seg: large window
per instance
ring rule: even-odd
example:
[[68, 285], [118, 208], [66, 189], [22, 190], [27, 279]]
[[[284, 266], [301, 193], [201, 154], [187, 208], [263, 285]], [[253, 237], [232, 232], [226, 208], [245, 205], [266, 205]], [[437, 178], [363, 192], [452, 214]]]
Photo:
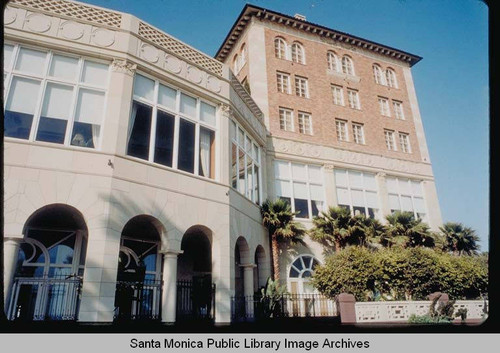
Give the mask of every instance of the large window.
[[291, 93], [290, 84], [290, 75], [286, 73], [278, 72], [277, 73], [277, 86], [278, 92], [290, 94]]
[[298, 76], [295, 76], [295, 87], [296, 95], [300, 97], [309, 98], [308, 83], [308, 82], [307, 78], [302, 77]]
[[261, 159], [259, 147], [241, 127], [231, 120], [230, 125], [231, 153], [231, 186], [243, 195], [250, 199], [255, 203], [260, 204], [260, 163]]
[[348, 97], [349, 107], [353, 109], [361, 109], [360, 104], [359, 94], [357, 90], [349, 89], [347, 89]]
[[379, 65], [375, 64], [374, 66], [373, 64], [373, 69], [374, 79], [376, 83], [381, 85], [385, 85], [385, 82], [382, 69], [381, 68]]
[[29, 140], [33, 140], [91, 148], [98, 148], [104, 111], [109, 65], [85, 59], [81, 57], [62, 55], [49, 51], [40, 51], [12, 45], [4, 45], [5, 56], [4, 67], [4, 95], [5, 103], [4, 136]]
[[342, 70], [344, 74], [353, 75], [354, 75], [354, 65], [352, 60], [349, 56], [345, 55], [342, 58]]
[[355, 123], [352, 124], [353, 135], [353, 139], [356, 144], [365, 144], [364, 131], [363, 124]]
[[398, 86], [395, 72], [391, 69], [389, 67], [386, 71], [386, 78], [387, 84], [389, 87], [398, 88]]
[[390, 130], [384, 130], [384, 134], [386, 146], [388, 150], [392, 151], [396, 151], [395, 136], [395, 135], [394, 131]]
[[280, 128], [281, 130], [290, 131], [294, 131], [293, 122], [293, 111], [289, 109], [280, 107], [279, 110]]
[[375, 174], [352, 170], [334, 169], [336, 190], [337, 194], [337, 202], [340, 207], [345, 207], [349, 209], [353, 215], [363, 214], [371, 218], [377, 217], [379, 207], [378, 204], [377, 187], [376, 185]]
[[402, 102], [393, 100], [393, 106], [395, 114], [395, 116], [397, 119], [404, 120], [404, 114], [403, 109]]
[[281, 59], [285, 59], [286, 57], [286, 43], [283, 39], [278, 37], [279, 38], [275, 38], [274, 42], [275, 52], [275, 57]]
[[134, 81], [132, 109], [129, 125], [127, 151], [128, 155], [143, 159], [209, 178], [215, 178], [215, 144], [216, 110], [214, 106], [182, 92], [141, 75], [136, 74]]
[[427, 222], [426, 211], [421, 181], [402, 178], [391, 177], [387, 177], [386, 182], [391, 212], [400, 211], [404, 211], [413, 212], [415, 217]]
[[339, 67], [338, 63], [338, 59], [335, 53], [331, 51], [328, 51], [327, 53], [327, 57], [328, 69], [332, 71], [339, 71], [338, 68]]
[[389, 102], [387, 98], [379, 97], [378, 98], [379, 107], [380, 113], [381, 115], [389, 117], [391, 116], [390, 113]]
[[295, 217], [308, 219], [317, 215], [323, 210], [324, 202], [323, 177], [321, 167], [312, 165], [308, 165], [276, 160], [274, 164], [276, 179], [275, 185], [276, 187], [276, 196], [289, 202], [293, 211], [298, 213]]
[[291, 55], [292, 61], [296, 62], [297, 63], [305, 64], [305, 57], [304, 50], [303, 46], [299, 43], [293, 43], [291, 47]]
[[299, 127], [299, 132], [303, 134], [312, 135], [312, 128], [311, 115], [308, 113], [300, 112], [298, 113]]
[[344, 105], [344, 101], [343, 90], [342, 86], [332, 85], [333, 103], [337, 105]]
[[343, 120], [336, 119], [335, 121], [337, 138], [338, 141], [348, 141], [347, 122]]
[[410, 143], [409, 139], [409, 135], [406, 133], [401, 133], [400, 131], [399, 135], [399, 139], [400, 143], [401, 151], [405, 153], [411, 153]]

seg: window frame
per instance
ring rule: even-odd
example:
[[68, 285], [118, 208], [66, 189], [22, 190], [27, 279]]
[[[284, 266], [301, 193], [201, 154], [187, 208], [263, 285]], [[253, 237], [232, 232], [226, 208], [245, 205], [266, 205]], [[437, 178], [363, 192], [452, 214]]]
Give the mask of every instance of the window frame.
[[343, 91], [343, 86], [336, 85], [332, 84], [331, 86], [333, 98], [333, 102], [335, 105], [344, 106], [345, 106], [344, 96]]
[[[337, 141], [342, 142], [349, 142], [349, 138], [347, 126], [348, 123], [347, 120], [339, 119], [335, 119], [335, 123], [336, 131]], [[343, 132], [344, 136], [341, 136]]]
[[395, 132], [394, 130], [384, 129], [384, 134], [387, 150], [392, 151], [398, 151], [395, 139]]
[[405, 118], [403, 106], [403, 102], [395, 100], [392, 100], [394, 112], [395, 114], [395, 118], [401, 120], [405, 120]]
[[[259, 206], [262, 202], [262, 156], [261, 147], [235, 119], [229, 117], [230, 133], [229, 131], [230, 151], [230, 164], [229, 173], [230, 187], [238, 193]], [[257, 180], [257, 185], [258, 191], [256, 191], [255, 183], [252, 186], [251, 197], [248, 196], [249, 192], [248, 163], [248, 158], [251, 158], [252, 171], [252, 175], [255, 175], [255, 167], [258, 167]], [[240, 157], [240, 151], [243, 152], [244, 160], [244, 186], [245, 194], [241, 193], [238, 188]], [[236, 148], [236, 160], [234, 165], [236, 166], [236, 188], [233, 184], [233, 167], [232, 154], [233, 144]], [[239, 137], [239, 133], [240, 129], [243, 133], [243, 140], [240, 144]], [[248, 151], [245, 145], [250, 140], [250, 151]], [[231, 136], [232, 125], [235, 129], [235, 136]], [[257, 147], [257, 154], [255, 158], [251, 156], [255, 152], [255, 147]]]
[[332, 71], [333, 72], [339, 72], [339, 62], [338, 57], [334, 51], [329, 50], [328, 52], [327, 50], [327, 62], [328, 70]]
[[[291, 89], [290, 74], [285, 72], [277, 71], [276, 75], [277, 83], [277, 88], [279, 93], [291, 94]], [[284, 89], [280, 90], [280, 85], [281, 83], [281, 88], [283, 88]], [[284, 83], [286, 83], [286, 88], [284, 84]]]
[[389, 67], [389, 68], [386, 69], [385, 74], [386, 85], [389, 87], [398, 89], [398, 82], [395, 70]]
[[294, 76], [295, 88], [295, 92], [296, 96], [303, 98], [309, 98], [308, 78], [301, 76], [296, 75]]
[[360, 102], [359, 91], [355, 89], [347, 88], [348, 102], [351, 109], [361, 110], [361, 106]]
[[297, 63], [305, 65], [306, 64], [305, 55], [305, 51], [304, 47], [300, 42], [296, 41], [295, 41], [291, 44], [290, 49], [290, 55], [291, 61]]
[[[108, 103], [108, 93], [111, 76], [111, 62], [100, 58], [96, 58], [86, 55], [81, 55], [48, 48], [42, 48], [27, 44], [9, 41], [5, 41], [4, 45], [13, 46], [13, 49], [8, 68], [3, 67], [5, 77], [4, 82], [4, 90], [3, 94], [4, 102], [4, 115], [9, 97], [12, 82], [14, 77], [38, 82], [40, 84], [33, 115], [28, 139], [14, 137], [4, 136], [4, 138], [18, 140], [22, 140], [34, 143], [48, 144], [52, 146], [62, 146], [69, 148], [98, 151], [101, 150], [104, 128], [105, 114]], [[64, 137], [63, 143], [36, 140], [37, 136], [47, 91], [47, 87], [50, 83], [51, 84], [72, 88], [72, 97]], [[96, 143], [93, 148], [75, 145], [71, 145], [71, 136], [73, 132], [78, 103], [79, 93], [81, 89], [93, 92], [104, 93], [103, 100], [102, 114], [100, 117], [100, 125], [99, 136]], [[15, 69], [15, 65], [19, 56], [21, 49], [31, 50], [45, 53], [43, 70], [41, 74], [28, 73]], [[76, 59], [78, 60], [75, 77], [73, 80], [58, 77], [50, 76], [49, 72], [54, 56], [59, 56]], [[82, 82], [82, 78], [85, 62], [96, 63], [108, 66], [106, 81], [102, 86]]]
[[[300, 133], [308, 135], [313, 135], [312, 120], [312, 114], [307, 112], [299, 111], [298, 110], [298, 115], [299, 131]], [[307, 117], [307, 119], [304, 118]]]
[[353, 140], [356, 144], [365, 145], [364, 125], [365, 124], [352, 122], [353, 138]]
[[404, 132], [398, 132], [399, 139], [399, 143], [401, 148], [401, 152], [410, 154], [412, 153], [411, 148], [409, 136], [409, 134]]
[[[278, 109], [280, 126], [280, 130], [285, 131], [293, 132], [295, 131], [294, 126], [294, 113], [293, 109], [288, 108], [280, 106]], [[285, 113], [290, 113], [290, 129], [287, 128], [287, 123], [286, 118], [282, 120], [282, 113], [281, 115], [282, 110]], [[282, 129], [282, 125], [285, 127], [283, 128]], [[282, 121], [285, 123], [283, 125]]]
[[[318, 214], [325, 210], [326, 204], [325, 180], [324, 169], [322, 165], [304, 163], [280, 159], [274, 159], [272, 168], [275, 168], [275, 166], [278, 162], [287, 163], [289, 178], [283, 177], [276, 173], [275, 180], [275, 187], [277, 182], [285, 182], [289, 183], [291, 195], [290, 198], [290, 204], [292, 212], [296, 212], [295, 208], [294, 183], [306, 184], [307, 193], [308, 217], [306, 218], [296, 216], [293, 218], [304, 220], [311, 220], [313, 219], [311, 190], [310, 185], [320, 186], [322, 190], [322, 200], [313, 200], [316, 201], [321, 201], [322, 205], [321, 209], [318, 209]], [[305, 167], [305, 179], [295, 178], [293, 174], [292, 164], [301, 165]], [[319, 167], [321, 178], [321, 183], [316, 182], [312, 182], [309, 173], [309, 166], [315, 167]], [[275, 192], [276, 198], [284, 197]]]
[[[408, 211], [413, 213], [415, 218], [420, 218], [419, 213], [416, 209], [415, 204], [415, 198], [422, 199], [423, 204], [425, 213], [423, 218], [421, 218], [423, 222], [427, 222], [429, 213], [427, 206], [423, 184], [423, 180], [414, 179], [395, 176], [391, 175], [392, 176], [387, 176], [385, 181], [388, 198], [392, 195], [398, 197], [399, 209], [392, 209], [389, 200], [389, 210], [392, 214], [395, 211], [402, 211], [402, 197], [410, 197], [413, 211]], [[423, 195], [420, 196], [413, 192], [412, 182], [419, 183]], [[389, 190], [387, 179], [394, 179], [397, 185], [397, 190]], [[402, 193], [400, 183], [408, 182], [408, 193]]]
[[[219, 172], [217, 167], [219, 164], [218, 152], [220, 143], [218, 142], [220, 133], [219, 129], [220, 120], [219, 115], [219, 109], [216, 104], [155, 77], [141, 71], [137, 71], [134, 76], [134, 85], [136, 76], [139, 75], [151, 80], [155, 83], [153, 91], [154, 96], [152, 101], [134, 94], [133, 87], [130, 104], [130, 114], [132, 114], [132, 107], [135, 101], [141, 104], [151, 107], [151, 122], [148, 158], [144, 159], [137, 157], [128, 154], [128, 145], [131, 136], [127, 136], [126, 156], [132, 158], [159, 166], [175, 170], [190, 175], [212, 180], [219, 180]], [[154, 161], [158, 110], [174, 116], [174, 128], [172, 154], [172, 166], [168, 166]], [[193, 173], [178, 168], [179, 148], [179, 132], [181, 119], [186, 121], [195, 125], [194, 148], [194, 168]], [[200, 131], [202, 127], [211, 131], [214, 133], [214, 150], [213, 177], [199, 175], [200, 141]], [[163, 105], [158, 101], [160, 84], [176, 91], [175, 111], [168, 107]], [[181, 99], [182, 94], [192, 98], [196, 99], [196, 117], [192, 117], [180, 111]], [[204, 103], [215, 108], [215, 124], [211, 125], [201, 120], [201, 104]], [[129, 124], [132, 121], [129, 115]]]
[[381, 66], [377, 64], [373, 64], [373, 71], [374, 79], [375, 83], [381, 85], [386, 86], [386, 82], [384, 72], [381, 67]]
[[389, 103], [389, 99], [385, 97], [378, 96], [379, 110], [380, 114], [383, 116], [387, 117], [391, 117], [391, 113]]
[[278, 36], [274, 38], [274, 53], [275, 58], [287, 60], [287, 43], [284, 38]]
[[342, 72], [347, 75], [354, 76], [355, 76], [355, 72], [353, 59], [348, 55], [343, 55], [341, 62], [342, 62]]

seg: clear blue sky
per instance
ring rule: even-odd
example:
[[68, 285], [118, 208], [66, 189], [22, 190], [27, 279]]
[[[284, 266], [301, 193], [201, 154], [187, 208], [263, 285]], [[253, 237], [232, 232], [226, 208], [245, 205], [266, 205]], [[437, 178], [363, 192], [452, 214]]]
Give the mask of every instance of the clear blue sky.
[[[423, 60], [414, 66], [412, 72], [436, 181], [443, 220], [461, 222], [474, 228], [480, 237], [482, 250], [488, 250], [489, 222], [489, 140], [488, 31], [488, 9], [480, 0], [386, 0], [382, 1], [354, 0], [253, 0], [252, 4], [291, 15], [298, 13], [305, 15], [309, 21], [371, 40], [422, 56]], [[245, 0], [83, 0], [89, 3], [133, 14], [179, 39], [210, 55], [214, 55], [245, 4]]]

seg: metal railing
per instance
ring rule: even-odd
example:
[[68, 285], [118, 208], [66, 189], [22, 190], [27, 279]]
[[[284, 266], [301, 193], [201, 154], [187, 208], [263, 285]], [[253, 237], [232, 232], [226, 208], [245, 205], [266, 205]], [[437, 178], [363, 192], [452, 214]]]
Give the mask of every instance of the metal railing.
[[263, 318], [274, 317], [333, 317], [338, 316], [337, 309], [335, 301], [320, 294], [286, 294], [277, 302], [273, 309], [271, 309], [269, 301], [259, 295], [247, 296], [236, 296], [231, 298], [231, 306], [232, 318], [233, 322], [258, 320]]
[[28, 321], [57, 320], [76, 320], [78, 312], [82, 279], [75, 276], [62, 276], [54, 278], [33, 278], [19, 277], [15, 278], [12, 288], [10, 306], [8, 312], [8, 316], [9, 320]]
[[215, 283], [195, 282], [185, 280], [177, 281], [177, 302], [176, 317], [178, 321], [189, 320], [215, 320]]
[[115, 299], [115, 310], [114, 317], [115, 321], [146, 320], [160, 320], [162, 280], [145, 280], [141, 282], [129, 281], [117, 281]]

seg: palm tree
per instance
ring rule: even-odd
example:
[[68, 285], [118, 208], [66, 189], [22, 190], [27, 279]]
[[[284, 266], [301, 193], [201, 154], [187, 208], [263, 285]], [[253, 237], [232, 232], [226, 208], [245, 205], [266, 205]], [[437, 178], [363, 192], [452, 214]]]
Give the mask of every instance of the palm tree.
[[263, 223], [268, 229], [271, 240], [272, 256], [274, 280], [279, 283], [280, 277], [279, 252], [279, 242], [289, 242], [293, 243], [300, 242], [305, 232], [304, 226], [293, 219], [296, 213], [292, 212], [290, 205], [288, 202], [282, 199], [278, 199], [274, 201], [268, 199], [261, 205], [261, 212]]
[[396, 245], [401, 245], [405, 247], [415, 247], [419, 246], [428, 247], [435, 247], [436, 243], [436, 240], [434, 236], [431, 232], [429, 226], [419, 218], [415, 219], [413, 212], [405, 212], [397, 211], [392, 214], [385, 217], [388, 222], [387, 226], [387, 236], [386, 240], [389, 246]]
[[367, 246], [372, 239], [380, 235], [380, 233], [385, 231], [384, 227], [375, 219], [367, 218], [364, 214], [352, 216], [349, 209], [341, 207], [330, 207], [326, 212], [322, 212], [317, 216], [313, 218], [313, 227], [311, 231], [311, 238], [316, 241], [320, 242], [329, 247], [333, 247], [337, 250], [349, 245]]
[[465, 253], [469, 255], [476, 254], [479, 249], [479, 238], [473, 229], [469, 227], [465, 227], [462, 223], [448, 222], [439, 228], [446, 240], [446, 243], [444, 247], [445, 250], [450, 251], [456, 254], [461, 255]]

